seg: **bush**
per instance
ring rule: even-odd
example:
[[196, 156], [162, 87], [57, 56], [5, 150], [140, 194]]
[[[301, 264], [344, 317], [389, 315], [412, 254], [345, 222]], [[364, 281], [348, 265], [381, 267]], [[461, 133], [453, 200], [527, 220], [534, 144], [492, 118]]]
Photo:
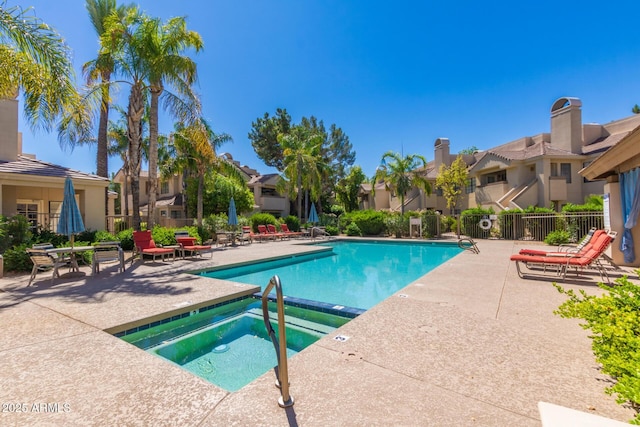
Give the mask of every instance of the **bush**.
[[7, 271], [30, 271], [33, 265], [26, 251], [28, 244], [23, 243], [6, 250], [3, 255], [4, 267]]
[[325, 230], [328, 234], [332, 236], [336, 236], [339, 235], [339, 230], [337, 226], [333, 226], [330, 225], [326, 226]]
[[461, 231], [463, 234], [472, 238], [488, 238], [490, 235], [490, 229], [484, 229], [480, 226], [480, 222], [494, 213], [493, 209], [473, 208], [462, 212], [460, 217], [461, 225]]
[[284, 218], [284, 222], [287, 226], [290, 231], [299, 232], [300, 230], [300, 222], [296, 216], [290, 215]]
[[175, 231], [173, 228], [169, 228], [160, 226], [154, 226], [152, 233], [152, 237], [156, 245], [161, 246], [174, 245], [176, 244], [175, 235]]
[[358, 226], [355, 222], [351, 222], [345, 229], [345, 232], [347, 236], [362, 236], [362, 232]]
[[114, 222], [114, 231], [115, 231], [117, 235], [118, 233], [127, 229], [127, 223], [121, 219], [115, 219]]
[[276, 217], [271, 214], [267, 213], [256, 213], [250, 217], [251, 222], [253, 231], [256, 232], [258, 231], [257, 226], [260, 225], [264, 225], [271, 224], [275, 226], [277, 223]]
[[133, 235], [133, 230], [134, 229], [131, 228], [118, 232], [116, 240], [120, 241], [120, 245], [123, 250], [129, 251], [133, 250], [134, 246]]
[[397, 213], [391, 213], [387, 214], [384, 220], [386, 228], [387, 233], [396, 237], [396, 238], [400, 238], [404, 233], [408, 234], [408, 220], [406, 220], [407, 226], [405, 231], [404, 225], [405, 219], [401, 214]]
[[103, 230], [95, 232], [94, 242], [103, 242], [118, 241], [117, 237], [107, 231]]
[[14, 246], [29, 242], [33, 236], [30, 230], [30, 224], [24, 216], [20, 215], [16, 215], [12, 217], [8, 217], [0, 216], [0, 252], [3, 252]]
[[75, 234], [75, 238], [74, 241], [94, 242], [95, 241], [96, 241], [95, 235], [96, 237], [96, 231], [94, 230], [86, 230], [82, 232]]
[[597, 362], [602, 365], [602, 372], [613, 377], [615, 384], [606, 388], [607, 394], [616, 394], [618, 404], [630, 404], [637, 413], [632, 423], [640, 424], [640, 358], [640, 292], [640, 286], [631, 283], [626, 276], [615, 280], [616, 286], [610, 287], [603, 284], [598, 285], [608, 292], [599, 296], [587, 295], [583, 289], [578, 294], [572, 290], [566, 290], [554, 283], [558, 291], [568, 296], [567, 300], [554, 312], [564, 318], [578, 318], [586, 321], [580, 327], [591, 330], [592, 347]]
[[361, 232], [361, 235], [376, 236], [381, 234], [386, 230], [385, 219], [385, 215], [382, 211], [368, 210], [361, 211], [356, 211], [345, 214], [340, 217], [341, 224], [345, 223], [345, 229], [352, 223], [356, 224]]
[[548, 233], [544, 240], [546, 244], [555, 246], [568, 243], [570, 241], [571, 235], [568, 231], [562, 230], [556, 230]]

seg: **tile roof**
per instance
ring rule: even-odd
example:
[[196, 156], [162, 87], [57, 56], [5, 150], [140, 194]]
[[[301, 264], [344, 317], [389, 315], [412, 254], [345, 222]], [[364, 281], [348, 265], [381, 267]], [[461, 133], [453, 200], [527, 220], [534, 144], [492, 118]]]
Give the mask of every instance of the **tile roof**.
[[8, 173], [22, 175], [28, 175], [46, 177], [57, 177], [64, 178], [68, 176], [74, 179], [78, 179], [98, 182], [103, 181], [108, 183], [110, 179], [93, 174], [86, 173], [32, 158], [24, 155], [19, 155], [17, 161], [4, 161], [0, 160], [0, 173]]

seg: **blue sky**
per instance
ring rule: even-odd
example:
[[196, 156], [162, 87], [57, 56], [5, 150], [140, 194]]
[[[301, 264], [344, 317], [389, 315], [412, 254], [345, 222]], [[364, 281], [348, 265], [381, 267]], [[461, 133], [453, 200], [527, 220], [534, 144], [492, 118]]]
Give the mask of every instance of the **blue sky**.
[[[373, 174], [384, 152], [390, 150], [433, 158], [433, 144], [437, 137], [449, 137], [452, 152], [473, 146], [483, 150], [525, 136], [550, 131], [550, 105], [561, 96], [573, 96], [582, 99], [583, 122], [605, 123], [631, 115], [631, 108], [640, 101], [640, 54], [636, 29], [640, 3], [636, 1], [598, 2], [593, 1], [477, 2], [302, 0], [247, 1], [191, 0], [150, 0], [135, 2], [150, 15], [166, 19], [173, 16], [186, 16], [189, 28], [200, 33], [206, 46], [195, 58], [199, 72], [199, 86], [204, 112], [216, 131], [229, 133], [235, 142], [224, 145], [220, 152], [230, 152], [235, 159], [264, 173], [274, 172], [257, 158], [247, 137], [254, 119], [285, 107], [295, 122], [310, 114], [322, 119], [327, 127], [334, 122], [348, 135], [356, 153], [356, 162], [368, 176]], [[75, 68], [80, 78], [80, 65], [95, 56], [99, 45], [82, 0], [41, 0], [19, 3], [9, 0], [8, 5], [34, 6], [37, 16], [59, 31], [73, 50]], [[23, 152], [35, 153], [39, 159], [88, 172], [95, 172], [95, 148], [60, 149], [56, 133], [32, 132], [20, 117], [20, 129], [23, 133]], [[161, 123], [161, 132], [169, 132], [174, 124], [168, 119]], [[110, 174], [122, 165], [114, 157], [109, 164]]]

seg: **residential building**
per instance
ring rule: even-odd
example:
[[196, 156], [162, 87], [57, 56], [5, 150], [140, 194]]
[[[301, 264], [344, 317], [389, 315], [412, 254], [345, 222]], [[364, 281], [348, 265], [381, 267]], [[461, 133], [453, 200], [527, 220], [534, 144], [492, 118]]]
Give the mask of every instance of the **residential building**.
[[[34, 155], [22, 153], [22, 136], [18, 129], [18, 101], [14, 99], [1, 99], [0, 104], [0, 213], [5, 216], [24, 215], [34, 228], [41, 227], [56, 230], [63, 199], [64, 183], [67, 176], [71, 177], [75, 189], [77, 202], [86, 228], [94, 230], [105, 230], [105, 191], [109, 184], [109, 179], [38, 160]], [[113, 199], [110, 198], [109, 208], [113, 210]]]
[[[460, 200], [457, 211], [474, 207], [493, 208], [496, 213], [507, 209], [526, 208], [530, 206], [550, 207], [560, 210], [566, 203], [581, 204], [590, 194], [602, 194], [604, 190], [604, 180], [587, 181], [578, 173], [609, 148], [614, 146], [640, 124], [640, 115], [635, 115], [605, 124], [582, 123], [581, 101], [577, 98], [563, 97], [554, 102], [550, 110], [550, 132], [520, 138], [487, 150], [464, 156], [464, 160], [467, 165], [470, 179]], [[371, 185], [364, 185], [361, 192], [362, 206], [380, 209], [401, 210], [398, 196], [383, 189], [384, 185], [379, 183], [376, 187], [375, 196], [371, 197]], [[434, 160], [429, 162], [423, 172], [435, 189], [435, 179], [442, 164], [449, 166], [458, 155], [450, 153], [450, 141], [446, 138], [438, 138], [434, 144]], [[405, 198], [405, 210], [433, 209], [448, 213], [444, 199], [436, 189], [430, 197], [414, 188]]]
[[[633, 205], [637, 203], [636, 197], [640, 197], [640, 127], [637, 127], [623, 138], [613, 147], [608, 150], [579, 173], [589, 180], [604, 180], [605, 210], [605, 227], [617, 232], [617, 238], [612, 247], [612, 259], [619, 264], [640, 267], [640, 227], [634, 224], [638, 219], [638, 213], [633, 211]], [[620, 248], [624, 245], [632, 247], [635, 256], [630, 256], [625, 260], [624, 251]], [[625, 225], [629, 229], [625, 236]]]
[[[219, 155], [235, 166], [241, 174], [254, 195], [254, 210], [250, 213], [257, 212], [267, 212], [279, 216], [285, 216], [289, 214], [289, 199], [278, 194], [276, 190], [276, 184], [279, 178], [278, 174], [260, 175], [257, 170], [246, 165], [242, 165], [228, 153], [223, 153]], [[158, 193], [156, 201], [155, 217], [156, 223], [166, 226], [175, 226], [188, 225], [192, 223], [193, 213], [187, 213], [184, 192], [184, 178], [182, 174], [176, 174], [168, 179], [159, 178]], [[127, 216], [126, 207], [131, 213], [132, 199], [130, 185], [124, 186], [125, 178], [124, 170], [120, 169], [114, 177], [114, 182], [121, 184], [121, 202], [122, 216]], [[148, 209], [150, 185], [147, 171], [140, 171], [140, 192], [139, 199], [141, 216], [146, 218]], [[129, 199], [125, 202], [124, 198]]]

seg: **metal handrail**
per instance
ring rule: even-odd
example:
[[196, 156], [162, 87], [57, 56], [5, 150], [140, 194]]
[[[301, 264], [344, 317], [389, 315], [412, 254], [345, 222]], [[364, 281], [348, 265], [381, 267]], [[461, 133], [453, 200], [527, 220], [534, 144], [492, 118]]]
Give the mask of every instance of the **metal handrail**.
[[[295, 403], [289, 393], [289, 388], [287, 358], [287, 349], [283, 294], [281, 284], [279, 277], [275, 274], [270, 280], [268, 285], [262, 295], [262, 307], [264, 324], [275, 348], [278, 365], [276, 369], [276, 385], [281, 391], [281, 396], [278, 401], [279, 406], [284, 408], [292, 406]], [[270, 290], [275, 287], [276, 291], [278, 323], [278, 334], [280, 338], [279, 342], [271, 323], [268, 308], [268, 297]]]

